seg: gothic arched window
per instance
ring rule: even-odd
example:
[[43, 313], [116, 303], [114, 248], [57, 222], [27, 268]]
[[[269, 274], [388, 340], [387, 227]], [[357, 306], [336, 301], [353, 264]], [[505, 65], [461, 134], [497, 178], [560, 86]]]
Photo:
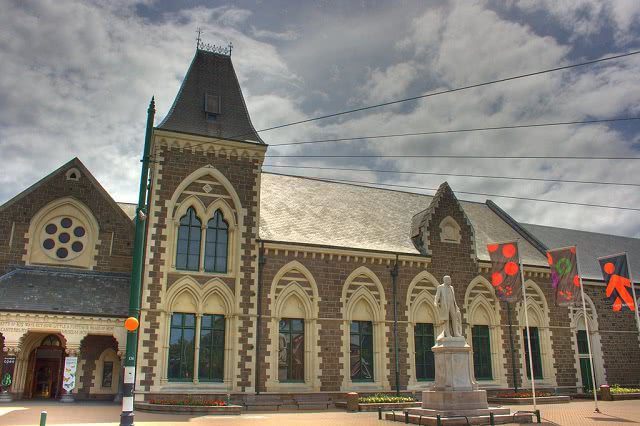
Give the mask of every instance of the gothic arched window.
[[228, 235], [229, 231], [229, 227], [220, 210], [216, 210], [212, 218], [208, 221], [206, 233], [204, 268], [206, 272], [218, 272], [223, 273], [227, 272]]
[[201, 222], [193, 208], [189, 208], [184, 216], [180, 220], [180, 224], [178, 232], [178, 240], [176, 256], [176, 269], [191, 270], [197, 271], [199, 269], [200, 253], [201, 229]]

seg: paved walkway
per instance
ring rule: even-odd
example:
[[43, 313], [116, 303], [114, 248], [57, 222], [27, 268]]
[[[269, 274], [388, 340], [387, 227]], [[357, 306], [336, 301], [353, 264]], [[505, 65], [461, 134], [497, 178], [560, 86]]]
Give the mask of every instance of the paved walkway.
[[[377, 413], [348, 413], [335, 410], [319, 412], [244, 413], [240, 416], [174, 415], [168, 415], [140, 412], [136, 414], [136, 425], [140, 426], [163, 425], [161, 426], [199, 424], [245, 426], [276, 426], [329, 425], [334, 426], [399, 425], [404, 424], [377, 420]], [[0, 426], [12, 426], [39, 425], [40, 410], [46, 410], [48, 414], [47, 425], [97, 425], [102, 426], [119, 424], [120, 407], [114, 404], [90, 402], [63, 404], [56, 402], [18, 401], [7, 405], [0, 405]], [[540, 406], [544, 425], [625, 425], [640, 424], [640, 400], [600, 402], [601, 414], [593, 413], [593, 401], [578, 401], [567, 404], [547, 405]], [[532, 410], [531, 406], [513, 406], [511, 410]]]

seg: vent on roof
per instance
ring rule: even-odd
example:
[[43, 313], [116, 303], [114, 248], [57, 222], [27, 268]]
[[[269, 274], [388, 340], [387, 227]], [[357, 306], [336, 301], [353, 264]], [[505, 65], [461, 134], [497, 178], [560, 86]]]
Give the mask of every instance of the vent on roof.
[[209, 94], [205, 94], [205, 112], [208, 114], [220, 114], [221, 111], [220, 98], [219, 96]]

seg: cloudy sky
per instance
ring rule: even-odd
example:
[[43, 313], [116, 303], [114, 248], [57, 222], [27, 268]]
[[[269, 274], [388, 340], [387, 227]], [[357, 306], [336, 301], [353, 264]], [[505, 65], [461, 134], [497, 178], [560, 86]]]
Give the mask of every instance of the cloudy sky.
[[[254, 124], [258, 129], [363, 106], [594, 59], [640, 49], [640, 0], [506, 1], [274, 1], [260, 0], [227, 2], [162, 0], [97, 2], [0, 0], [0, 204], [77, 155], [117, 201], [135, 202], [147, 106], [151, 95], [156, 95], [158, 124], [169, 109], [195, 51], [196, 28], [202, 28], [204, 42], [234, 45], [232, 56]], [[405, 154], [640, 157], [640, 123], [581, 125], [275, 147], [280, 143], [334, 138], [617, 117], [640, 117], [640, 55], [614, 61], [415, 101], [262, 133], [272, 155], [392, 155]], [[638, 160], [470, 160], [426, 158], [316, 158], [270, 157], [265, 164], [295, 165], [639, 183]], [[268, 171], [435, 188], [445, 179], [457, 190], [640, 208], [639, 187], [440, 176], [264, 167]], [[491, 198], [520, 221], [640, 237], [640, 212]], [[460, 194], [460, 198], [484, 202], [487, 197]]]

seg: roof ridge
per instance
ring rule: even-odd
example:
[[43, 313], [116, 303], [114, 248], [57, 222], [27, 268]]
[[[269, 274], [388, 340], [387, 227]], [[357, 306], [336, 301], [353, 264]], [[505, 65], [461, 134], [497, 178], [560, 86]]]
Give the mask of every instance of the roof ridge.
[[[310, 177], [306, 176], [294, 175], [283, 173], [262, 170], [261, 173], [266, 174], [288, 177], [304, 179], [323, 182], [366, 188], [405, 194], [434, 198], [436, 194], [432, 195], [389, 188], [384, 188], [373, 186], [370, 186], [376, 184], [361, 184], [357, 183], [336, 181], [329, 178]], [[460, 203], [465, 203], [481, 205], [485, 206], [485, 203], [476, 201], [458, 199]]]
[[519, 222], [524, 226], [534, 226], [547, 228], [558, 229], [567, 231], [578, 232], [601, 235], [609, 237], [624, 238], [634, 240], [639, 240], [640, 242], [640, 237], [634, 237], [622, 235], [601, 232], [584, 230], [580, 229], [571, 228], [555, 226], [531, 223]]

